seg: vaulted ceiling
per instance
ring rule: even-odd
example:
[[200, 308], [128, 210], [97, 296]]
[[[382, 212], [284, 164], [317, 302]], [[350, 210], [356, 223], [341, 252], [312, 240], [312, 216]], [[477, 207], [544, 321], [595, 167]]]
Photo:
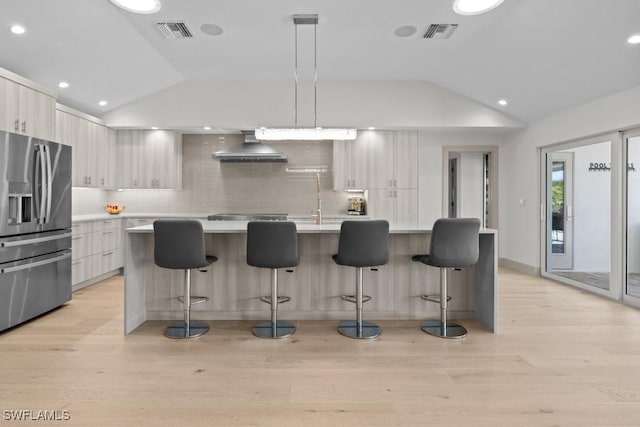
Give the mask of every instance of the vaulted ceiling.
[[[60, 102], [99, 116], [159, 92], [194, 82], [198, 84], [251, 81], [272, 81], [293, 86], [294, 42], [293, 13], [319, 13], [317, 33], [318, 82], [347, 81], [427, 82], [525, 122], [640, 85], [640, 46], [626, 43], [630, 35], [640, 33], [640, 0], [506, 0], [492, 12], [471, 17], [454, 14], [451, 0], [162, 0], [162, 9], [154, 15], [136, 15], [117, 8], [109, 0], [1, 0], [0, 5], [0, 66], [57, 90]], [[154, 28], [157, 21], [185, 21], [195, 35], [192, 39], [167, 40]], [[300, 74], [303, 81], [312, 75], [312, 37], [305, 29], [299, 35]], [[447, 40], [429, 40], [421, 38], [429, 24], [459, 24], [457, 31]], [[396, 37], [393, 30], [406, 24], [418, 28], [412, 37]], [[203, 24], [216, 24], [223, 29], [222, 35], [212, 36], [200, 31]], [[25, 25], [27, 32], [18, 37], [7, 30], [14, 23]], [[69, 81], [68, 89], [56, 89], [59, 81]], [[510, 102], [504, 108], [496, 103], [503, 98]], [[101, 99], [108, 100], [106, 107], [97, 106]]]

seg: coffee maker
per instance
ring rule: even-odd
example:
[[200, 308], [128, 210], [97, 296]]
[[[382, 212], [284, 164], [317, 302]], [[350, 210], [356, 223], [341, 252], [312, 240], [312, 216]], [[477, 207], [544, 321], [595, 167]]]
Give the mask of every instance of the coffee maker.
[[366, 204], [365, 200], [363, 196], [352, 196], [348, 198], [348, 215], [366, 215]]

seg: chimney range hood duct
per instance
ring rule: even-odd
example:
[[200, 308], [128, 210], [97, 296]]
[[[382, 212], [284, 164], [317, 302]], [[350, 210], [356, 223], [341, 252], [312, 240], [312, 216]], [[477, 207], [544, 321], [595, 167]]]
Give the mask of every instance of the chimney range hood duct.
[[240, 144], [212, 153], [212, 158], [221, 162], [288, 162], [287, 156], [271, 147], [262, 143], [256, 139], [254, 131], [242, 131], [244, 138], [244, 143]]

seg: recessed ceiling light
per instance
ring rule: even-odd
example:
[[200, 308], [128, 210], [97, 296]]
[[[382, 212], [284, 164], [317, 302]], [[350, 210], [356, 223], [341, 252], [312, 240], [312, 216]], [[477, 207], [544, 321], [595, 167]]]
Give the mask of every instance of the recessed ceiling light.
[[206, 130], [211, 130], [211, 127], [209, 126], [204, 126], [203, 129]]
[[111, 0], [115, 5], [123, 9], [133, 13], [146, 14], [150, 14], [155, 13], [159, 11], [161, 7], [160, 0]]
[[69, 87], [69, 83], [64, 81], [62, 81], [58, 83], [58, 87], [61, 88], [67, 88]]
[[501, 4], [504, 0], [454, 0], [453, 8], [456, 13], [462, 15], [475, 15], [484, 13], [489, 11], [495, 8]]
[[157, 130], [160, 129], [156, 126], [152, 126], [151, 129], [153, 130]]
[[368, 130], [375, 130], [375, 127], [368, 127]]
[[631, 44], [640, 44], [640, 34], [637, 34], [632, 36], [626, 41]]
[[508, 104], [507, 100], [503, 99], [502, 99], [498, 101], [498, 104], [502, 106], [504, 106], [508, 105]]
[[102, 100], [98, 102], [99, 106], [105, 106], [109, 103], [105, 100]]
[[24, 27], [21, 25], [15, 24], [10, 27], [10, 30], [12, 33], [20, 35], [20, 34], [24, 34], [26, 31], [25, 27]]
[[214, 36], [218, 36], [222, 34], [224, 32], [223, 28], [215, 24], [203, 24], [200, 28], [200, 30], [204, 33], [208, 35]]
[[394, 35], [398, 37], [409, 37], [415, 34], [417, 30], [415, 26], [410, 26], [406, 25], [408, 26], [403, 26], [397, 27], [394, 31]]

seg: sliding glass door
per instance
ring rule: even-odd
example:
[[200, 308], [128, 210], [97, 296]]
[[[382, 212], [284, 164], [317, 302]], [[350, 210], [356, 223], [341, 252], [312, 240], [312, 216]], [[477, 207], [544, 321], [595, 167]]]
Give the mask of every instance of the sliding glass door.
[[542, 198], [544, 210], [543, 241], [544, 241], [543, 274], [554, 279], [601, 294], [610, 296], [611, 270], [611, 172], [611, 138], [601, 137], [548, 148], [542, 150], [544, 162], [543, 171], [544, 181]]
[[640, 304], [640, 130], [624, 133], [624, 139], [626, 147], [626, 158], [627, 162], [626, 181], [626, 280], [624, 297], [626, 300]]

